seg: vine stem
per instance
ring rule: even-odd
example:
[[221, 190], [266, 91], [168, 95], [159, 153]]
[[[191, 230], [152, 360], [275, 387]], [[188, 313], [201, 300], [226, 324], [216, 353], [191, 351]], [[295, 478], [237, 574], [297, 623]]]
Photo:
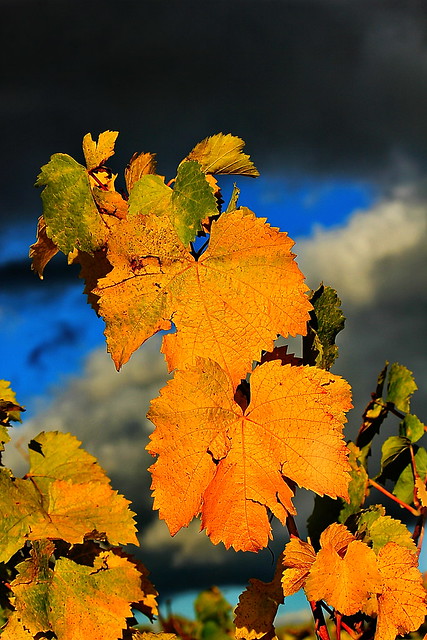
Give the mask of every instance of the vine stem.
[[377, 489], [385, 495], [401, 506], [401, 507], [406, 509], [412, 514], [417, 517], [420, 516], [420, 511], [415, 509], [409, 505], [398, 498], [374, 480], [369, 479], [369, 484], [373, 487]]

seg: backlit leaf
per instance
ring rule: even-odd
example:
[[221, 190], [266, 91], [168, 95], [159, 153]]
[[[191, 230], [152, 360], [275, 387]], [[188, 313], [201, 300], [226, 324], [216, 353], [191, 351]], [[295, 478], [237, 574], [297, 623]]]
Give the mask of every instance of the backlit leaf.
[[285, 548], [283, 563], [282, 585], [284, 596], [288, 596], [297, 592], [304, 587], [306, 580], [316, 556], [315, 550], [310, 543], [302, 541], [298, 538], [292, 538]]
[[389, 370], [387, 389], [387, 396], [386, 401], [393, 403], [398, 410], [407, 413], [410, 409], [410, 399], [415, 390], [418, 388], [414, 380], [413, 374], [404, 366], [397, 363], [393, 363]]
[[83, 139], [83, 150], [88, 170], [92, 170], [105, 164], [105, 163], [114, 153], [115, 142], [118, 136], [118, 131], [106, 131], [99, 134], [97, 143], [94, 141], [90, 133], [86, 134]]
[[171, 220], [179, 238], [185, 245], [194, 240], [197, 234], [201, 229], [201, 223], [203, 219], [218, 214], [217, 202], [211, 187], [207, 180], [198, 162], [194, 161], [188, 161], [180, 164], [172, 194], [172, 209]]
[[42, 280], [43, 278], [43, 273], [44, 269], [50, 260], [57, 254], [59, 250], [55, 243], [48, 237], [46, 230], [46, 224], [43, 216], [40, 216], [38, 221], [37, 234], [37, 239], [35, 243], [30, 246], [29, 256], [32, 261], [31, 267]]
[[[404, 467], [396, 481], [395, 485], [393, 489], [393, 494], [405, 503], [410, 504], [414, 502], [414, 475], [411, 462], [407, 462], [409, 463]], [[414, 457], [417, 473], [421, 482], [424, 482], [427, 478], [427, 451], [421, 446], [415, 453]]]
[[46, 543], [41, 546], [39, 553], [33, 551], [30, 558], [18, 566], [19, 573], [11, 586], [16, 596], [15, 603], [16, 611], [6, 626], [5, 634], [16, 617], [22, 622], [23, 626], [30, 629], [32, 634], [47, 632], [54, 633], [58, 640], [75, 640], [88, 637], [92, 640], [117, 640], [127, 626], [126, 619], [131, 616], [131, 603], [144, 600], [145, 594], [141, 587], [140, 575], [134, 564], [126, 558], [111, 551], [101, 552], [95, 559], [93, 566], [80, 565], [69, 559], [61, 557], [56, 560], [54, 569], [49, 568], [47, 562], [54, 546]]
[[47, 494], [44, 496], [43, 507], [40, 511], [40, 517], [31, 522], [31, 530], [28, 535], [28, 539], [37, 540], [45, 538], [62, 539], [73, 544], [83, 542], [91, 533], [95, 539], [107, 539], [113, 545], [132, 543], [138, 545], [133, 514], [128, 508], [131, 503], [107, 485], [91, 482], [74, 484], [70, 481], [56, 480], [50, 484]]
[[42, 432], [29, 442], [29, 452], [30, 470], [26, 476], [34, 478], [39, 489], [45, 491], [53, 480], [69, 480], [74, 483], [92, 482], [109, 484], [109, 480], [104, 471], [98, 463], [96, 458], [81, 448], [81, 443], [73, 434], [53, 431], [51, 432]]
[[269, 362], [255, 369], [251, 376], [251, 401], [245, 412], [233, 399], [233, 387], [226, 373], [213, 361], [199, 359], [197, 365], [180, 370], [152, 403], [148, 417], [157, 425], [147, 449], [159, 458], [151, 468], [154, 493], [154, 506], [167, 523], [172, 535], [201, 512], [203, 526], [214, 543], [224, 542], [225, 546], [254, 551], [266, 546], [271, 530], [266, 507], [284, 523], [288, 513], [296, 513], [291, 501], [293, 493], [285, 478], [318, 493], [347, 498], [349, 475], [348, 453], [342, 438], [342, 425], [345, 411], [351, 406], [349, 385], [340, 378], [316, 368], [283, 366], [278, 362]]
[[108, 479], [93, 457], [79, 448], [80, 442], [70, 434], [54, 433], [42, 434], [30, 442], [30, 470], [25, 479], [14, 479], [8, 470], [0, 468], [0, 512], [4, 515], [0, 522], [0, 561], [5, 562], [29, 540], [37, 540], [47, 538], [56, 539], [61, 538], [70, 543], [83, 542], [84, 538], [107, 539], [113, 544], [128, 543], [138, 544], [135, 532], [134, 514], [128, 508], [129, 502], [110, 488]]
[[156, 173], [156, 167], [155, 154], [150, 153], [135, 153], [132, 157], [128, 165], [125, 170], [125, 180], [127, 189], [129, 194], [134, 185], [143, 175]]
[[378, 619], [375, 640], [394, 640], [397, 634], [402, 635], [418, 629], [423, 622], [427, 614], [426, 593], [422, 583], [422, 576], [417, 567], [418, 563], [417, 555], [394, 542], [389, 542], [378, 552], [378, 568], [385, 587], [378, 599]]
[[416, 546], [413, 540], [410, 532], [406, 526], [400, 521], [385, 515], [379, 515], [370, 525], [362, 528], [365, 534], [364, 541], [372, 544], [373, 549], [376, 553], [388, 543], [392, 541], [399, 545], [408, 549], [414, 553], [417, 552]]
[[[323, 537], [322, 545], [311, 568], [310, 573], [305, 585], [305, 591], [308, 599], [313, 601], [324, 600], [331, 606], [344, 615], [352, 615], [359, 611], [373, 594], [381, 592], [382, 588], [382, 582], [378, 571], [375, 552], [361, 541], [353, 539], [347, 545], [345, 549], [339, 548], [342, 544], [342, 540], [336, 538], [336, 532], [332, 540], [328, 539], [328, 529]], [[344, 525], [337, 525], [344, 529]]]
[[85, 168], [68, 155], [59, 153], [53, 155], [49, 163], [43, 166], [35, 184], [44, 187], [41, 195], [43, 203], [43, 217], [45, 221], [47, 235], [63, 253], [70, 253], [76, 247], [84, 251], [91, 252], [101, 247], [107, 236], [107, 229], [98, 211], [93, 198], [88, 174]]
[[[156, 175], [144, 175], [134, 184], [129, 196], [129, 216], [146, 215], [168, 215], [171, 208], [172, 190], [164, 181], [163, 177]], [[140, 224], [144, 224], [144, 220], [140, 220]]]
[[204, 172], [214, 174], [237, 174], [255, 177], [259, 176], [259, 172], [251, 161], [249, 156], [243, 153], [242, 150], [245, 144], [243, 140], [236, 136], [220, 133], [205, 139], [201, 142], [197, 144], [187, 157], [188, 160], [195, 160], [199, 162]]
[[425, 433], [425, 425], [414, 415], [408, 413], [401, 422], [399, 428], [400, 433], [399, 435], [407, 438], [413, 443], [417, 442]]
[[177, 328], [177, 333], [164, 336], [163, 348], [170, 370], [195, 361], [196, 356], [210, 357], [226, 369], [236, 386], [250, 369], [254, 359], [259, 359], [261, 349], [271, 350], [277, 333], [285, 336], [305, 332], [310, 304], [305, 294], [303, 277], [290, 250], [293, 244], [286, 234], [272, 228], [247, 209], [240, 209], [224, 215], [212, 223], [209, 248], [196, 260], [178, 239], [166, 216], [136, 216], [119, 224], [109, 243], [108, 258], [114, 269], [104, 278], [100, 279], [94, 293], [100, 297], [100, 312], [106, 323], [107, 345], [118, 369], [144, 341], [159, 330], [170, 328], [172, 319]]
[[282, 562], [283, 559], [281, 555], [277, 561], [275, 573], [272, 581], [268, 583], [255, 579], [250, 579], [249, 585], [244, 592], [240, 595], [238, 604], [235, 610], [235, 624], [236, 628], [235, 635], [236, 639], [251, 640], [256, 640], [265, 636], [270, 637], [274, 637], [274, 620], [276, 616], [279, 605], [283, 603], [284, 597], [281, 584]]

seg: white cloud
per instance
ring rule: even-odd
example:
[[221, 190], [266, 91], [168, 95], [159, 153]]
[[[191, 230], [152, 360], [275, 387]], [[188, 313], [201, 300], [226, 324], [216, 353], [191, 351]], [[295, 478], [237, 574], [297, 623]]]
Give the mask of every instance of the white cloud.
[[370, 210], [356, 212], [345, 226], [329, 229], [317, 228], [311, 238], [299, 240], [296, 247], [300, 267], [314, 288], [322, 280], [337, 289], [341, 297], [352, 304], [365, 305], [374, 303], [379, 279], [379, 273], [385, 260], [390, 259], [400, 260], [413, 251], [422, 251], [426, 241], [427, 223], [427, 206], [412, 202], [409, 198], [402, 197], [397, 199], [379, 203]]

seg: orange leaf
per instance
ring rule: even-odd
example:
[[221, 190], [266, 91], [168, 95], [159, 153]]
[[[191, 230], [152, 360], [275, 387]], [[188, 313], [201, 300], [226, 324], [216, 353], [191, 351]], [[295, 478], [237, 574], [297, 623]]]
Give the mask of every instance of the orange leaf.
[[311, 544], [303, 541], [298, 538], [292, 538], [285, 548], [283, 565], [284, 569], [282, 579], [282, 587], [285, 596], [291, 595], [299, 591], [304, 585], [313, 563], [316, 557], [315, 551]]
[[350, 407], [350, 392], [348, 384], [339, 377], [324, 371], [319, 379], [317, 368], [281, 366], [279, 362], [270, 362], [256, 368], [251, 377], [251, 402], [245, 411], [234, 401], [231, 381], [217, 363], [199, 358], [196, 365], [180, 370], [152, 403], [148, 417], [157, 425], [147, 449], [159, 458], [151, 468], [153, 478], [154, 506], [168, 525], [172, 535], [201, 512], [203, 525], [214, 544], [223, 541], [226, 547], [255, 551], [267, 545], [271, 532], [267, 508], [284, 524], [288, 513], [296, 513], [291, 500], [293, 491], [286, 478], [318, 493], [346, 498], [349, 479], [347, 449], [342, 438], [342, 412], [337, 407], [338, 419], [331, 411], [335, 395], [346, 389], [346, 399], [341, 408]]
[[378, 552], [378, 566], [380, 574], [384, 582], [384, 590], [378, 598], [378, 619], [375, 640], [394, 640], [397, 634], [402, 635], [418, 629], [423, 622], [427, 614], [426, 593], [422, 583], [422, 576], [417, 567], [418, 563], [417, 555], [410, 550], [393, 542], [389, 542]]
[[284, 598], [281, 583], [281, 578], [282, 556], [280, 556], [277, 562], [274, 578], [271, 582], [266, 583], [257, 579], [250, 579], [250, 583], [246, 590], [240, 595], [238, 604], [235, 611], [235, 622], [236, 630], [235, 637], [238, 639], [253, 640], [265, 637], [267, 635], [272, 638], [275, 634], [273, 625], [279, 605], [283, 603]]
[[31, 268], [39, 275], [40, 279], [43, 279], [43, 273], [44, 269], [50, 260], [57, 254], [59, 250], [55, 243], [47, 236], [46, 229], [46, 223], [42, 215], [38, 218], [37, 235], [37, 239], [35, 243], [30, 246], [29, 256], [32, 261]]
[[344, 615], [352, 615], [361, 609], [373, 594], [382, 592], [382, 581], [377, 568], [377, 559], [374, 551], [364, 543], [354, 538], [344, 525], [333, 524], [324, 531], [320, 540], [322, 547], [319, 551], [313, 564], [306, 582], [305, 587], [307, 598], [314, 601], [324, 600], [331, 606]]
[[284, 336], [305, 333], [310, 305], [301, 273], [290, 250], [294, 242], [286, 235], [269, 226], [246, 208], [222, 214], [212, 225], [209, 248], [196, 260], [179, 240], [167, 216], [134, 216], [118, 225], [109, 242], [108, 258], [114, 270], [100, 280], [94, 293], [100, 297], [100, 313], [105, 320], [108, 348], [118, 369], [144, 341], [159, 330], [169, 328], [173, 320], [178, 332], [164, 336], [163, 349], [170, 369], [181, 368], [187, 363], [194, 364], [196, 356], [209, 357], [218, 362], [229, 374], [235, 385], [250, 371], [254, 358], [259, 360], [261, 349], [271, 350], [278, 333]]

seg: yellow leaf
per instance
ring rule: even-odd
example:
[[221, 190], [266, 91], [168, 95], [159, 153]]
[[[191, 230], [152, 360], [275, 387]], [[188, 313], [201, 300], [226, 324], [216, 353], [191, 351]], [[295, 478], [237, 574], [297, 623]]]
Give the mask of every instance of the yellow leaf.
[[207, 138], [197, 144], [187, 157], [187, 160], [195, 160], [200, 163], [204, 172], [212, 174], [237, 174], [255, 177], [259, 176], [259, 172], [251, 161], [249, 156], [243, 153], [242, 150], [245, 144], [243, 140], [236, 136], [220, 133]]
[[410, 550], [390, 541], [378, 552], [378, 568], [384, 584], [384, 588], [378, 599], [378, 619], [375, 640], [394, 640], [397, 634], [402, 635], [418, 629], [423, 622], [427, 614], [426, 593], [422, 581], [422, 576], [417, 566], [418, 562], [416, 555]]
[[114, 146], [118, 135], [118, 131], [106, 131], [99, 134], [98, 141], [94, 141], [90, 133], [86, 134], [83, 139], [83, 150], [88, 170], [92, 170], [103, 165], [114, 153]]
[[99, 297], [99, 310], [106, 323], [107, 345], [118, 369], [144, 341], [160, 329], [168, 329], [173, 321], [178, 332], [164, 336], [163, 349], [170, 369], [181, 368], [187, 363], [194, 363], [197, 356], [208, 357], [218, 362], [228, 373], [236, 386], [251, 368], [254, 359], [259, 359], [262, 349], [271, 350], [278, 333], [285, 336], [305, 333], [310, 305], [301, 273], [290, 250], [294, 242], [286, 235], [271, 227], [247, 209], [241, 209], [222, 215], [212, 226], [209, 248], [197, 260], [181, 243], [166, 216], [135, 216], [119, 225], [111, 237], [107, 257], [114, 269], [99, 281], [94, 293]]
[[320, 549], [312, 566], [305, 585], [305, 591], [308, 599], [313, 601], [324, 600], [331, 606], [344, 615], [352, 615], [361, 610], [372, 594], [379, 593], [382, 587], [382, 582], [377, 567], [376, 556], [373, 550], [359, 540], [354, 540], [349, 543], [345, 553], [342, 558], [332, 544]]
[[128, 193], [129, 193], [134, 185], [143, 175], [150, 174], [156, 174], [156, 167], [155, 154], [149, 153], [135, 153], [131, 159], [125, 170], [125, 180]]
[[251, 640], [262, 638], [268, 634], [268, 637], [273, 637], [275, 632], [273, 623], [276, 616], [279, 605], [283, 603], [283, 591], [281, 585], [282, 562], [283, 556], [281, 555], [277, 562], [274, 578], [271, 582], [266, 583], [256, 579], [250, 579], [250, 583], [246, 590], [242, 593], [235, 611], [235, 622], [236, 630], [235, 637], [238, 639]]
[[348, 452], [342, 437], [342, 412], [337, 408], [338, 418], [331, 413], [332, 396], [343, 387], [347, 388], [346, 406], [349, 402], [350, 391], [347, 383], [337, 376], [323, 372], [330, 384], [320, 385], [316, 368], [283, 366], [278, 362], [269, 362], [255, 369], [251, 377], [251, 402], [244, 411], [233, 399], [233, 387], [226, 373], [215, 362], [199, 358], [197, 365], [176, 372], [175, 376], [161, 392], [161, 396], [153, 401], [148, 417], [157, 425], [147, 449], [159, 458], [151, 468], [153, 478], [154, 506], [168, 525], [172, 535], [201, 511], [203, 526], [214, 543], [223, 542], [226, 547], [255, 551], [265, 546], [272, 535], [266, 507], [284, 523], [288, 513], [296, 513], [291, 500], [293, 492], [285, 477], [318, 493], [346, 497], [349, 478]]
[[311, 544], [303, 541], [298, 538], [292, 538], [285, 548], [283, 564], [284, 569], [282, 579], [282, 586], [284, 595], [287, 596], [294, 594], [304, 587], [306, 579], [310, 571], [312, 565], [316, 557], [315, 551]]
[[427, 492], [425, 482], [423, 482], [421, 478], [417, 477], [415, 480], [415, 485], [418, 499], [423, 507], [427, 507]]

